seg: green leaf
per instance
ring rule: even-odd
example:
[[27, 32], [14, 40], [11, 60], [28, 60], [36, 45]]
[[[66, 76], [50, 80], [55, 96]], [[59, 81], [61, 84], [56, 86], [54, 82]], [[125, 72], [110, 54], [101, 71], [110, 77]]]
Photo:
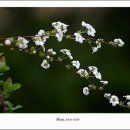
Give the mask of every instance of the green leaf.
[[20, 108], [22, 108], [22, 106], [20, 105], [16, 105], [18, 106], [13, 107], [13, 104], [9, 101], [5, 101], [6, 107], [7, 105], [7, 110], [8, 112], [12, 112]]
[[0, 80], [0, 85], [3, 85], [4, 81]]
[[0, 72], [5, 72], [3, 71], [9, 70], [9, 66], [6, 65], [5, 57], [3, 56], [1, 56], [2, 54], [0, 52], [0, 68]]
[[8, 108], [12, 108], [13, 106], [13, 104], [11, 102], [7, 101], [5, 101], [5, 105], [6, 104]]
[[4, 92], [6, 93], [10, 93], [15, 91], [21, 87], [21, 84], [16, 83], [11, 85], [11, 84], [6, 82], [4, 85]]
[[9, 94], [15, 91], [21, 87], [21, 84], [18, 83], [12, 84], [12, 79], [11, 78], [7, 78], [6, 82], [2, 83], [5, 97], [6, 99], [11, 95]]
[[9, 70], [9, 66], [0, 66], [0, 72], [3, 72]]
[[13, 112], [14, 111], [23, 107], [20, 105], [18, 105], [12, 108]]
[[6, 66], [6, 64], [5, 57], [3, 56], [1, 57], [0, 58], [0, 67]]
[[12, 84], [12, 80], [9, 76], [6, 80], [6, 83], [10, 84], [11, 86]]

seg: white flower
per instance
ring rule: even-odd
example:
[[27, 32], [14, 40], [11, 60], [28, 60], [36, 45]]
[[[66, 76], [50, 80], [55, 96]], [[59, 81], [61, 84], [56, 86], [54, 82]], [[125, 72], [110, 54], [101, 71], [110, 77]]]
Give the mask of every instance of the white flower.
[[67, 31], [67, 27], [70, 25], [67, 25], [63, 23], [62, 24], [59, 20], [58, 22], [53, 22], [52, 25], [56, 30], [61, 30], [61, 32], [66, 33]]
[[97, 52], [100, 47], [101, 49], [101, 42], [98, 40], [100, 40], [99, 38], [96, 42], [97, 47], [92, 47], [93, 53]]
[[82, 26], [86, 28], [87, 30], [87, 34], [93, 37], [94, 37], [96, 32], [94, 28], [89, 24], [88, 24], [83, 21], [82, 24]]
[[56, 55], [56, 52], [51, 48], [52, 49], [48, 49], [47, 52], [52, 55]]
[[56, 36], [58, 41], [61, 42], [63, 37], [63, 33], [59, 30], [56, 34], [55, 36]]
[[128, 102], [127, 103], [128, 108], [130, 108], [130, 101]]
[[110, 98], [111, 94], [110, 93], [106, 93], [105, 92], [104, 97], [109, 98]]
[[108, 84], [108, 81], [99, 81], [104, 85]]
[[128, 100], [130, 100], [130, 95], [126, 95], [128, 96], [122, 96], [124, 97]]
[[45, 35], [45, 31], [43, 30], [41, 30], [37, 33], [39, 34], [35, 34], [37, 35], [32, 39], [34, 39], [35, 45], [44, 47], [44, 45], [46, 41], [47, 37], [48, 38], [50, 37]]
[[112, 103], [112, 106], [117, 106], [115, 105], [119, 104], [119, 98], [117, 96], [113, 95], [112, 95], [110, 99], [110, 103]]
[[59, 21], [57, 22], [53, 22], [52, 25], [56, 30], [58, 32], [54, 35], [56, 36], [58, 41], [61, 42], [63, 37], [63, 34], [66, 33], [67, 29], [67, 27], [70, 25], [65, 25], [67, 24], [62, 23]]
[[44, 36], [42, 37], [38, 35], [37, 34], [34, 38], [35, 45], [39, 46], [43, 46], [45, 43], [47, 38], [50, 38], [48, 36]]
[[11, 45], [11, 39], [9, 38], [5, 40], [5, 45], [8, 45], [6, 46]]
[[88, 87], [84, 87], [83, 90], [83, 94], [87, 96], [88, 94], [89, 96], [89, 88]]
[[48, 69], [50, 66], [51, 65], [47, 62], [48, 61], [44, 59], [41, 65], [44, 69]]
[[94, 53], [98, 51], [98, 48], [96, 47], [92, 47], [93, 52], [91, 53]]
[[82, 77], [88, 77], [88, 74], [87, 70], [81, 69], [76, 72]]
[[98, 70], [97, 67], [93, 66], [89, 66], [88, 69], [94, 73], [95, 74], [96, 74]]
[[78, 70], [80, 67], [80, 63], [77, 59], [77, 61], [73, 61], [71, 62], [73, 66], [75, 66]]
[[116, 39], [115, 38], [114, 42], [117, 46], [121, 47], [125, 44], [124, 43], [120, 38]]
[[82, 42], [86, 39], [82, 37], [81, 34], [78, 33], [74, 33], [75, 37], [75, 41], [80, 43], [84, 43]]
[[70, 52], [70, 50], [66, 49], [62, 49], [59, 51], [66, 55], [72, 60], [73, 58]]
[[101, 80], [102, 78], [100, 71], [99, 73], [97, 67], [93, 66], [89, 66], [88, 68], [93, 74], [93, 76], [94, 74], [96, 78]]
[[24, 49], [28, 47], [28, 45], [29, 41], [24, 38], [20, 37], [19, 36], [17, 40], [18, 46], [20, 49]]
[[40, 30], [38, 33], [39, 36], [43, 36], [45, 33], [45, 31], [44, 30]]
[[97, 72], [98, 73], [94, 74], [96, 78], [101, 80], [102, 78], [101, 73]]

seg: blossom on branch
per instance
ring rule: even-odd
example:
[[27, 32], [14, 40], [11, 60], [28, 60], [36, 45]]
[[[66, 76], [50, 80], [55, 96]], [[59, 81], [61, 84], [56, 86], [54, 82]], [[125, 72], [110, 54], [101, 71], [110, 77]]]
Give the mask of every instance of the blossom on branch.
[[82, 24], [82, 26], [86, 28], [87, 30], [87, 34], [93, 37], [95, 36], [96, 31], [91, 25], [86, 23], [83, 21]]
[[77, 59], [77, 61], [73, 61], [71, 62], [73, 66], [75, 66], [78, 70], [80, 67], [80, 63]]
[[82, 42], [86, 39], [82, 37], [80, 33], [74, 33], [75, 37], [75, 41], [80, 43], [84, 43]]

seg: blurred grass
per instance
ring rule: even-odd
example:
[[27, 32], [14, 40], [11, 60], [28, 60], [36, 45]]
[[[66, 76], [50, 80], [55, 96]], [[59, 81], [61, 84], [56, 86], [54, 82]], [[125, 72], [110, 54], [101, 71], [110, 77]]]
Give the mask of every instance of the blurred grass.
[[[59, 20], [65, 23], [70, 25], [68, 29], [68, 35], [76, 31], [81, 28], [81, 23], [83, 20], [89, 23], [94, 26], [97, 32], [97, 37], [105, 38], [108, 41], [112, 40], [115, 38], [121, 38], [125, 41], [126, 45], [122, 48], [114, 48], [110, 46], [104, 46], [96, 53], [92, 55], [91, 50], [89, 46], [84, 46], [73, 41], [65, 40], [61, 43], [57, 42], [56, 38], [49, 39], [46, 44], [47, 44], [47, 48], [53, 48], [56, 50], [63, 48], [67, 48], [72, 50], [72, 55], [81, 62], [81, 67], [85, 68], [90, 65], [94, 65], [98, 67], [103, 76], [103, 79], [109, 81], [108, 87], [106, 87], [106, 91], [117, 95], [121, 97], [126, 94], [130, 94], [130, 60], [129, 56], [130, 44], [129, 45], [130, 37], [129, 38], [130, 33], [129, 22], [130, 24], [129, 14], [130, 8], [0, 8], [0, 37], [12, 36], [19, 35], [34, 35], [41, 29], [52, 30], [51, 23]], [[12, 96], [12, 100], [15, 104], [19, 104], [23, 105], [23, 109], [18, 110], [17, 112], [32, 113], [50, 113], [69, 112], [78, 113], [101, 112], [99, 113], [108, 112], [129, 112], [129, 110], [111, 106], [106, 99], [102, 98], [104, 96], [97, 92], [93, 92], [87, 97], [82, 94], [82, 88], [88, 85], [83, 79], [81, 79], [58, 64], [54, 63], [49, 70], [44, 70], [40, 65], [42, 61], [39, 57], [30, 55], [24, 54], [18, 51], [10, 51], [7, 49], [1, 49], [0, 47], [0, 51], [4, 51], [6, 56], [7, 62], [11, 69], [5, 76], [10, 76], [13, 78], [14, 82], [18, 82], [22, 84], [22, 88], [16, 92]]]

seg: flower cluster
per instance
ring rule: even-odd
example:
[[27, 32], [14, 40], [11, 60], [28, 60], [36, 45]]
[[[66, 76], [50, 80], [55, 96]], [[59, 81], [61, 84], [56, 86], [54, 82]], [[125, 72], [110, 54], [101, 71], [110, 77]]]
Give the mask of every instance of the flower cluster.
[[[112, 106], [120, 105], [118, 106], [125, 107], [125, 102], [127, 105], [127, 107], [130, 108], [130, 95], [124, 96], [122, 96], [126, 98], [127, 99], [123, 102], [124, 101], [119, 101], [119, 98], [115, 95], [111, 95], [110, 93], [106, 93], [105, 92], [104, 97], [110, 101], [108, 102], [112, 104]], [[128, 103], [126, 103], [126, 102], [127, 102]]]
[[72, 60], [73, 58], [71, 54], [70, 50], [66, 49], [61, 49], [60, 52], [61, 52], [65, 55], [70, 59]]
[[46, 41], [49, 37], [48, 35], [47, 37], [44, 30], [40, 30], [38, 33], [38, 35], [37, 33], [35, 37], [33, 37], [33, 41], [34, 41], [36, 46], [40, 46], [43, 47], [44, 52], [45, 50], [45, 49], [44, 45]]
[[94, 37], [96, 32], [94, 28], [89, 24], [88, 24], [83, 21], [82, 24], [82, 26], [86, 28], [88, 30], [86, 30], [88, 35], [89, 35], [93, 37]]
[[53, 61], [53, 57], [52, 56], [56, 55], [56, 52], [51, 48], [52, 49], [48, 49], [44, 57], [46, 58], [44, 59], [43, 60], [43, 61], [41, 65], [44, 69], [46, 69], [50, 68], [50, 66], [49, 62], [52, 62]]
[[[58, 55], [52, 48], [46, 50], [45, 47], [45, 42], [46, 44], [48, 38], [52, 37], [56, 37], [59, 43], [60, 42], [61, 42], [64, 38], [72, 40], [81, 44], [85, 44], [89, 45], [92, 49], [92, 53], [96, 52], [101, 48], [103, 44], [111, 45], [115, 47], [123, 47], [124, 43], [120, 38], [114, 39], [114, 41], [107, 42], [103, 39], [95, 38], [96, 31], [93, 26], [83, 21], [82, 20], [81, 26], [83, 27], [79, 30], [78, 30], [71, 35], [66, 35], [67, 29], [69, 25], [63, 23], [59, 21], [55, 22], [53, 22], [52, 25], [54, 29], [50, 31], [46, 31], [42, 29], [34, 36], [30, 36], [22, 37], [23, 36], [16, 37], [6, 38], [4, 44], [6, 46], [13, 48], [17, 47], [20, 50], [33, 54], [39, 53], [39, 54], [43, 59], [41, 66], [45, 69], [49, 69], [50, 67], [50, 63], [54, 61], [58, 61], [68, 69], [72, 69], [74, 73], [75, 73], [82, 78], [85, 78], [90, 83], [83, 88], [83, 94], [87, 96], [90, 92], [90, 90], [94, 90], [98, 89], [101, 90], [103, 94], [104, 92], [102, 91], [104, 88], [104, 86], [108, 84], [108, 81], [106, 81], [102, 80], [102, 76], [97, 67], [95, 66], [89, 66], [85, 69], [81, 68], [81, 65], [79, 61], [74, 59], [71, 53], [71, 50], [65, 49], [60, 49], [60, 52], [61, 56], [56, 56]], [[112, 95], [108, 93], [106, 93], [105, 92], [104, 97], [109, 100], [113, 107], [114, 106], [118, 105], [122, 107], [126, 107], [130, 108], [130, 95], [124, 96], [126, 100], [125, 102], [119, 101], [119, 99], [116, 95]], [[99, 79], [98, 80], [100, 84], [101, 85], [96, 85], [96, 83], [90, 82], [91, 78]], [[29, 46], [29, 41], [31, 41], [24, 38], [31, 38], [31, 39], [33, 43], [32, 47], [31, 45]], [[65, 60], [68, 59], [65, 63], [69, 61], [69, 64], [64, 64], [64, 60]], [[125, 105], [126, 101], [128, 103]]]
[[67, 27], [70, 25], [67, 25], [63, 23], [62, 24], [59, 20], [58, 22], [53, 22], [52, 25], [56, 30], [56, 32], [55, 36], [56, 36], [58, 41], [61, 42], [63, 37], [63, 33], [64, 35], [67, 31]]

